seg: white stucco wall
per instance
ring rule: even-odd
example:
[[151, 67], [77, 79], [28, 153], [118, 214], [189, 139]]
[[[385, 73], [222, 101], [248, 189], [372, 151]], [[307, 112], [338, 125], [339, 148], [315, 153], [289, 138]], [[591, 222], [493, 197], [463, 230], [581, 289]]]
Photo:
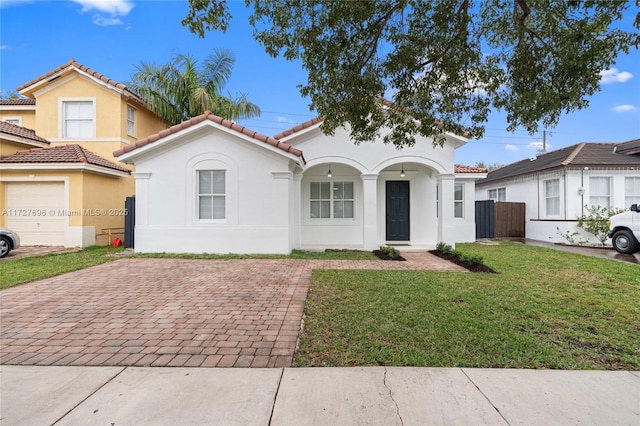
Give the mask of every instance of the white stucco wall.
[[[440, 240], [453, 245], [458, 242], [475, 240], [474, 195], [475, 176], [454, 176], [454, 151], [466, 141], [452, 136], [443, 147], [434, 147], [429, 139], [420, 139], [415, 146], [399, 150], [378, 140], [355, 146], [344, 129], [337, 129], [335, 136], [326, 136], [317, 128], [307, 129], [281, 141], [303, 151], [306, 165], [301, 164], [299, 157], [206, 121], [120, 156], [120, 159], [136, 164], [136, 214], [135, 251], [140, 252], [276, 253], [287, 253], [293, 249], [354, 248], [371, 250], [386, 243], [386, 182], [403, 180], [409, 182], [410, 198], [410, 246], [433, 249]], [[310, 218], [310, 186], [312, 182], [353, 182], [354, 196], [354, 218]], [[226, 216], [224, 220], [202, 221], [197, 219], [197, 170], [226, 170]], [[462, 218], [453, 218], [453, 191], [455, 182], [465, 182], [465, 210]], [[330, 168], [333, 176], [326, 176]], [[406, 176], [399, 176], [403, 168]]]
[[[506, 188], [506, 202], [526, 202], [526, 237], [531, 239], [550, 242], [568, 242], [561, 234], [577, 232], [579, 239], [588, 240], [593, 243], [600, 243], [594, 237], [577, 226], [576, 218], [588, 213], [585, 206], [590, 205], [590, 197], [592, 193], [589, 177], [611, 177], [611, 207], [621, 209], [630, 207], [625, 204], [625, 177], [635, 176], [640, 178], [640, 172], [633, 170], [595, 169], [591, 168], [586, 170], [561, 170], [534, 175], [485, 185], [481, 184], [476, 187], [476, 200], [487, 200], [489, 189]], [[560, 214], [555, 216], [548, 216], [546, 212], [545, 195], [544, 191], [545, 181], [550, 179], [559, 179], [560, 197]], [[578, 190], [584, 187], [584, 192]]]
[[[453, 220], [452, 214], [453, 188], [440, 194], [442, 203], [451, 207], [440, 221], [437, 215], [436, 188], [442, 175], [446, 175], [453, 179], [455, 148], [464, 144], [463, 140], [451, 138], [443, 147], [434, 147], [430, 139], [419, 138], [414, 146], [398, 149], [383, 142], [381, 137], [374, 141], [357, 145], [351, 142], [347, 130], [338, 128], [333, 136], [326, 136], [316, 127], [282, 140], [303, 151], [307, 164], [301, 184], [302, 206], [301, 248], [343, 247], [371, 249], [389, 243], [386, 239], [386, 181], [408, 181], [410, 193], [410, 245], [418, 247], [434, 247], [440, 240], [452, 244], [475, 240], [474, 195], [474, 178], [462, 179], [465, 183], [465, 213], [463, 218]], [[351, 219], [311, 219], [309, 215], [309, 199], [310, 183], [316, 181], [353, 181], [356, 195], [355, 217]], [[375, 214], [369, 214], [370, 224], [365, 218], [367, 212], [366, 206], [375, 206]], [[375, 181], [370, 187], [364, 183], [367, 179]], [[331, 179], [326, 176], [329, 168], [332, 172]], [[406, 172], [404, 177], [399, 176], [402, 169]]]
[[[206, 127], [174, 143], [136, 159], [136, 220], [135, 251], [140, 252], [272, 253], [288, 253], [290, 249], [290, 200], [289, 193], [292, 182], [291, 161], [285, 157], [223, 131]], [[226, 170], [226, 219], [214, 221], [202, 221], [197, 218], [197, 189], [196, 170]]]

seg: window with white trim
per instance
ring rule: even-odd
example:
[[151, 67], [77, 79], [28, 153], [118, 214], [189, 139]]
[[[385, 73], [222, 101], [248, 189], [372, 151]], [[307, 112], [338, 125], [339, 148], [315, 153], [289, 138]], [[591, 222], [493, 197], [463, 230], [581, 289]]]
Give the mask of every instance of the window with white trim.
[[640, 177], [625, 177], [625, 208], [629, 208], [633, 204], [640, 204]]
[[464, 183], [454, 183], [454, 218], [464, 218]]
[[544, 180], [545, 212], [547, 216], [560, 216], [560, 181], [561, 180], [557, 179]]
[[62, 137], [71, 139], [86, 138], [91, 138], [95, 137], [95, 131], [94, 106], [93, 101], [63, 101], [63, 132]]
[[135, 115], [136, 109], [129, 105], [127, 105], [127, 135], [134, 137], [135, 137]]
[[589, 206], [599, 206], [608, 209], [611, 207], [611, 177], [589, 177]]
[[198, 202], [198, 220], [224, 220], [226, 217], [226, 197], [225, 170], [198, 170], [198, 186], [197, 190]]
[[310, 182], [310, 218], [314, 219], [321, 218], [333, 218], [335, 219], [344, 218], [354, 219], [354, 186], [353, 182]]
[[500, 188], [492, 189], [488, 190], [488, 199], [496, 201], [506, 201], [506, 189], [507, 188], [504, 187]]

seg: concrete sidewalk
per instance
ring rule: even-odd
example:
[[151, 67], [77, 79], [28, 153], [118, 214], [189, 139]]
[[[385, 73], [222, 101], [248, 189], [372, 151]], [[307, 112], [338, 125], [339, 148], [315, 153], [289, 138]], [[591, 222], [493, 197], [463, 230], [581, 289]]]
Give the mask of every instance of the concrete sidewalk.
[[0, 424], [5, 425], [341, 425], [488, 424], [558, 425], [563, 424], [640, 425], [640, 372], [440, 368], [385, 367], [345, 368], [280, 368], [264, 369], [105, 367], [69, 367], [7, 366], [0, 366]]

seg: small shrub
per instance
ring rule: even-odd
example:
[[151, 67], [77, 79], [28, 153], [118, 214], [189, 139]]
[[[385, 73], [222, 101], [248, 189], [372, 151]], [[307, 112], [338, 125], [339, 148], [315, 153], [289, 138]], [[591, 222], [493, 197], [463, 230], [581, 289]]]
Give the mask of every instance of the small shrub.
[[561, 228], [557, 227], [557, 231], [560, 236], [565, 239], [568, 243], [576, 245], [585, 245], [589, 243], [590, 242], [586, 239], [582, 238], [581, 234], [580, 233], [576, 231], [572, 232], [568, 230], [567, 231], [563, 233], [560, 229]]
[[453, 250], [452, 246], [448, 244], [443, 242], [438, 242], [440, 243], [437, 243], [436, 249], [438, 252], [445, 253], [451, 253]]
[[577, 221], [578, 226], [596, 237], [604, 247], [609, 231], [608, 220], [613, 215], [626, 211], [623, 209], [609, 209], [605, 207], [597, 206], [584, 206], [588, 213], [578, 218]]
[[396, 248], [388, 246], [380, 246], [380, 250], [386, 253], [387, 255], [393, 259], [400, 257], [400, 252]]
[[461, 254], [460, 257], [462, 261], [464, 261], [477, 265], [483, 265], [483, 257], [478, 255], [467, 255]]

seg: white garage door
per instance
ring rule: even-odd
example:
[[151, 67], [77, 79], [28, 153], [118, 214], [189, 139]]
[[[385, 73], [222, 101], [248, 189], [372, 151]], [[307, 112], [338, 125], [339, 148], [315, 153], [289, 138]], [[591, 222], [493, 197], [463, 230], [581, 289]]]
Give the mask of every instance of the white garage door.
[[65, 227], [67, 219], [60, 211], [66, 211], [64, 182], [12, 182], [6, 184], [6, 204], [7, 214], [5, 218], [6, 227], [17, 232], [20, 237], [22, 245], [46, 245], [51, 246], [64, 245], [65, 239]]

